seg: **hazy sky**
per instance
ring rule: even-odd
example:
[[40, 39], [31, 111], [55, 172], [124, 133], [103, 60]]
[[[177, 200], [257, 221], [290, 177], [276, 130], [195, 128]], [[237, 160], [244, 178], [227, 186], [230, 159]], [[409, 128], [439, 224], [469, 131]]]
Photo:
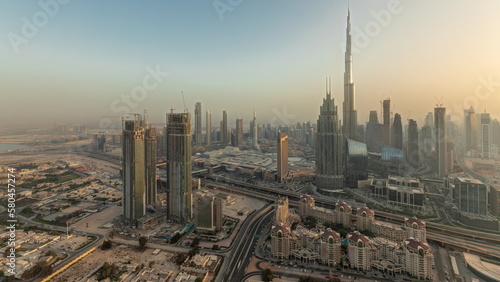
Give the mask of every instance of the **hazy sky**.
[[[146, 107], [154, 122], [165, 122], [165, 113], [171, 108], [182, 110], [183, 104], [180, 92], [184, 91], [186, 106], [193, 113], [196, 100], [202, 102], [203, 112], [210, 108], [214, 126], [221, 118], [221, 110], [227, 110], [230, 122], [242, 114], [247, 124], [255, 109], [260, 123], [294, 123], [305, 120], [316, 122], [320, 105], [325, 94], [325, 76], [332, 76], [334, 100], [341, 111], [343, 94], [344, 49], [347, 8], [347, 1], [252, 0], [188, 1], [150, 1], [96, 0], [78, 1], [58, 0], [22, 1], [0, 0], [0, 44], [1, 126], [23, 123], [97, 122], [104, 116], [118, 116], [126, 112], [142, 112]], [[354, 46], [354, 78], [359, 122], [366, 122], [370, 110], [380, 110], [380, 99], [391, 98], [395, 113], [400, 113], [404, 121], [410, 116], [420, 122], [426, 113], [434, 110], [436, 96], [456, 119], [461, 118], [464, 107], [473, 104], [478, 112], [489, 111], [493, 117], [500, 118], [500, 0], [442, 0], [400, 1], [384, 0], [354, 1], [350, 4]]]

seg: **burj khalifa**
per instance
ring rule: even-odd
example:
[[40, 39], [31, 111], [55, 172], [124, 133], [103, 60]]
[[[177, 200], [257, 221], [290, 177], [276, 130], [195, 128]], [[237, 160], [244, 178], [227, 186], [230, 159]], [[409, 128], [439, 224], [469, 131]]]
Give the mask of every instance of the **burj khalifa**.
[[357, 112], [355, 108], [355, 88], [354, 83], [352, 77], [352, 40], [350, 20], [350, 11], [348, 10], [346, 34], [345, 66], [344, 81], [344, 91], [343, 114], [343, 133], [346, 138], [355, 140], [359, 140], [357, 133]]

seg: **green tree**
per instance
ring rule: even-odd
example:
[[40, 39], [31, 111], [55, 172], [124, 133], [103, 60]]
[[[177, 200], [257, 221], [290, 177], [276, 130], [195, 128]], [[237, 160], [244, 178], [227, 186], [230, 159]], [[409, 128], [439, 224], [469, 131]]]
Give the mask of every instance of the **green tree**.
[[264, 269], [266, 270], [262, 270], [262, 280], [265, 282], [269, 282], [273, 280], [274, 276], [273, 272], [268, 268]]
[[144, 250], [146, 246], [147, 240], [147, 238], [142, 236], [139, 239], [139, 246], [141, 250]]
[[191, 245], [189, 246], [193, 247], [198, 246], [200, 242], [200, 239], [197, 237], [195, 237], [191, 243]]
[[178, 253], [175, 259], [176, 264], [179, 265], [180, 265], [186, 260], [187, 256], [185, 253]]
[[199, 247], [197, 246], [193, 248], [188, 252], [188, 257], [190, 257], [190, 258], [194, 256], [199, 253]]
[[316, 227], [317, 221], [317, 219], [315, 217], [311, 216], [307, 216], [305, 219], [304, 225], [305, 223], [306, 227], [310, 229]]
[[104, 241], [103, 242], [101, 248], [102, 250], [106, 250], [111, 248], [112, 247], [112, 243], [111, 240], [106, 240]]

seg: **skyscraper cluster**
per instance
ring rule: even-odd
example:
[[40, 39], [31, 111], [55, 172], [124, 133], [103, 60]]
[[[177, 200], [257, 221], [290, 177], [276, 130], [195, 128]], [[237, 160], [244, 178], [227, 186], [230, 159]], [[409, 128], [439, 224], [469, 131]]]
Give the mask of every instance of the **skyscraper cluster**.
[[123, 124], [122, 165], [123, 191], [122, 205], [124, 222], [131, 226], [137, 226], [137, 221], [146, 214], [146, 206], [156, 203], [156, 131], [147, 124], [147, 115], [142, 116], [135, 114], [133, 120], [124, 120]]

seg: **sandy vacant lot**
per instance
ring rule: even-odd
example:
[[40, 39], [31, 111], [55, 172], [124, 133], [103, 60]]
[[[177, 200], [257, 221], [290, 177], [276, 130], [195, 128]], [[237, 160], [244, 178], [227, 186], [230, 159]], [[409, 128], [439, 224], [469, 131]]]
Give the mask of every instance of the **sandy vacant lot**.
[[114, 244], [111, 250], [103, 251], [99, 248], [95, 251], [80, 261], [76, 263], [55, 278], [53, 281], [62, 281], [66, 282], [75, 281], [79, 281], [90, 273], [96, 271], [104, 262], [113, 263], [119, 263], [128, 264], [129, 260], [131, 265], [136, 266], [143, 263], [147, 266], [149, 262], [154, 261], [153, 267], [165, 270], [178, 270], [177, 266], [172, 261], [174, 254], [162, 251], [156, 256], [152, 254], [153, 249], [147, 249], [144, 251], [138, 251], [130, 246]]
[[[103, 229], [97, 228], [111, 221], [116, 217], [121, 215], [122, 211], [122, 206], [111, 206], [100, 212], [89, 216], [81, 220], [73, 225], [76, 229], [76, 230], [86, 232], [104, 234], [109, 234], [109, 229]], [[88, 223], [88, 228], [87, 226]]]

